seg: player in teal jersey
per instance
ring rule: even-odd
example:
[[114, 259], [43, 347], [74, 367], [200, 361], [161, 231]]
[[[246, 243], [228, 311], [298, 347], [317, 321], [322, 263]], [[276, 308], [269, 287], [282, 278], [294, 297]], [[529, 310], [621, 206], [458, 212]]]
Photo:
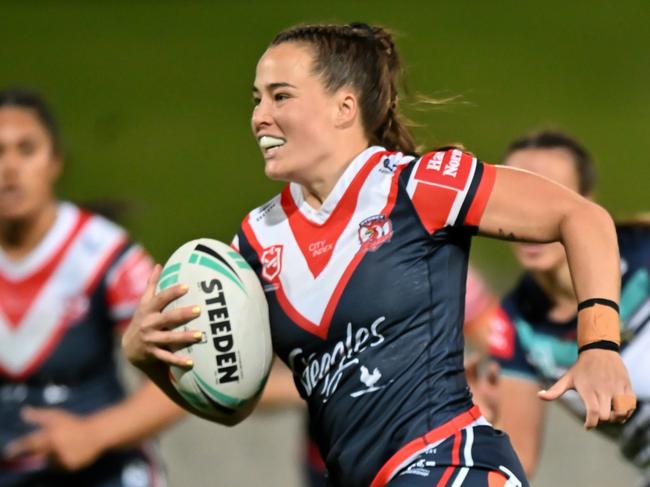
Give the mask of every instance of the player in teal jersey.
[[[513, 247], [516, 258], [525, 270], [517, 285], [507, 294], [493, 321], [492, 354], [499, 362], [502, 370], [499, 388], [499, 426], [508, 432], [528, 474], [534, 473], [540, 454], [545, 404], [537, 398], [540, 385], [546, 389], [558, 380], [575, 361], [578, 355], [576, 326], [577, 302], [564, 249], [558, 244], [533, 244], [515, 243]], [[637, 413], [624, 425], [603, 425], [598, 429], [618, 441], [626, 458], [646, 471], [645, 487], [650, 485], [650, 389], [650, 353], [650, 328], [647, 324], [650, 318], [650, 226], [641, 222], [616, 225], [621, 258], [622, 289], [620, 305], [622, 356], [630, 374], [632, 385], [640, 401]], [[545, 131], [526, 136], [512, 143], [506, 154], [505, 164], [538, 173], [588, 197], [594, 195], [595, 169], [588, 152], [571, 137], [559, 132]], [[585, 410], [574, 391], [568, 391], [561, 399], [576, 416], [581, 417]]]

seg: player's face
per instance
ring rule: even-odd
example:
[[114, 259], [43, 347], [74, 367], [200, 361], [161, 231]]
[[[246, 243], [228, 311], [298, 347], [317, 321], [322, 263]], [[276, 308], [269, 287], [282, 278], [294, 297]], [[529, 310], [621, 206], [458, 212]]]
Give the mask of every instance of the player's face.
[[[574, 161], [570, 153], [563, 149], [524, 149], [512, 153], [504, 163], [510, 166], [527, 170], [548, 178], [576, 192], [579, 190], [579, 180]], [[549, 244], [538, 244], [514, 243], [513, 247], [515, 256], [521, 265], [527, 270], [535, 272], [546, 272], [556, 270], [566, 262], [566, 255], [562, 244], [557, 242]]]
[[2, 107], [0, 111], [0, 222], [29, 219], [54, 199], [53, 187], [60, 170], [60, 163], [53, 151], [51, 138], [34, 113], [28, 109], [17, 107]]
[[331, 95], [325, 90], [320, 78], [311, 72], [313, 59], [311, 50], [306, 44], [287, 42], [268, 49], [258, 62], [253, 90], [255, 106], [251, 119], [253, 133], [261, 149], [265, 162], [265, 174], [272, 179], [300, 182], [308, 182], [332, 151], [332, 136], [336, 103]]

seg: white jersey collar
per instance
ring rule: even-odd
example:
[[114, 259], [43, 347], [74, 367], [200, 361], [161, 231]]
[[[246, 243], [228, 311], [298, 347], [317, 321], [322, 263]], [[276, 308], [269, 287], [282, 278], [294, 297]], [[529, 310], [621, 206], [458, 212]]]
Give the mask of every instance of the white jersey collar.
[[297, 208], [306, 218], [315, 223], [322, 224], [326, 222], [329, 216], [334, 210], [352, 181], [359, 171], [373, 155], [386, 149], [380, 146], [371, 146], [355, 157], [342, 174], [332, 190], [319, 209], [315, 209], [306, 202], [300, 184], [291, 182], [289, 186], [291, 195]]

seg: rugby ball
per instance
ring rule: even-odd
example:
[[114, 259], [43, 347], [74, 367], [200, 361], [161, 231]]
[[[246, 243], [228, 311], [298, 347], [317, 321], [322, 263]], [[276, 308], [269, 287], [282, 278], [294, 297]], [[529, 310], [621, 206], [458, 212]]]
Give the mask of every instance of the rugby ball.
[[184, 243], [171, 255], [161, 272], [157, 288], [158, 292], [177, 284], [186, 284], [189, 288], [186, 294], [169, 304], [166, 309], [189, 306], [200, 306], [200, 316], [177, 328], [189, 331], [199, 330], [203, 335], [202, 341], [174, 352], [190, 358], [194, 364], [190, 370], [174, 366], [170, 366], [170, 380], [183, 399], [194, 408], [209, 416], [221, 417], [225, 414], [232, 414], [244, 408], [262, 391], [269, 373], [273, 356], [269, 322], [267, 302], [258, 277], [242, 256], [229, 246], [217, 240], [202, 238]]

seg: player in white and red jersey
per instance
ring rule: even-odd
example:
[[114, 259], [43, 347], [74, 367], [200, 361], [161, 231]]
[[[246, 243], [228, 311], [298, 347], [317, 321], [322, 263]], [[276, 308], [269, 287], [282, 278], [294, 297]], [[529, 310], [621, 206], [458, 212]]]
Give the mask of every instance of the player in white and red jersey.
[[[380, 27], [356, 24], [298, 26], [279, 33], [259, 61], [254, 82], [252, 128], [264, 156], [266, 176], [290, 182], [281, 193], [246, 216], [235, 245], [261, 278], [268, 300], [275, 353], [292, 369], [297, 388], [307, 402], [316, 440], [326, 462], [331, 484], [341, 486], [516, 486], [529, 485], [507, 437], [493, 429], [472, 403], [463, 369], [463, 301], [471, 235], [475, 233], [534, 241], [562, 240], [567, 248], [579, 296], [618, 301], [618, 268], [615, 233], [609, 215], [596, 205], [540, 177], [509, 168], [491, 166], [456, 149], [416, 155], [413, 140], [398, 116], [396, 78], [401, 66], [390, 34]], [[187, 360], [164, 349], [165, 343], [184, 344], [193, 341], [191, 332], [165, 332], [171, 324], [186, 322], [194, 316], [191, 306], [160, 314], [161, 307], [185, 292], [181, 285], [153, 295], [160, 267], [156, 268], [123, 343], [127, 356], [185, 408], [200, 415], [181, 399], [164, 372], [168, 363], [188, 367]], [[618, 354], [595, 348], [583, 352], [568, 376], [568, 388], [575, 382], [589, 408], [588, 423], [593, 426], [600, 420], [623, 420], [633, 408], [626, 371]], [[600, 304], [598, 328], [609, 339], [614, 316], [612, 309]], [[586, 344], [593, 346], [596, 327], [588, 311], [582, 326]]]
[[0, 91], [0, 486], [83, 486], [120, 487], [165, 485], [164, 473], [152, 445], [141, 442], [180, 414], [180, 410], [163, 396], [149, 381], [129, 398], [119, 381], [113, 355], [116, 335], [132, 316], [152, 267], [151, 260], [141, 247], [131, 242], [123, 229], [101, 217], [84, 211], [72, 204], [57, 202], [52, 188], [61, 169], [61, 151], [54, 121], [40, 97], [34, 93], [18, 90]]

